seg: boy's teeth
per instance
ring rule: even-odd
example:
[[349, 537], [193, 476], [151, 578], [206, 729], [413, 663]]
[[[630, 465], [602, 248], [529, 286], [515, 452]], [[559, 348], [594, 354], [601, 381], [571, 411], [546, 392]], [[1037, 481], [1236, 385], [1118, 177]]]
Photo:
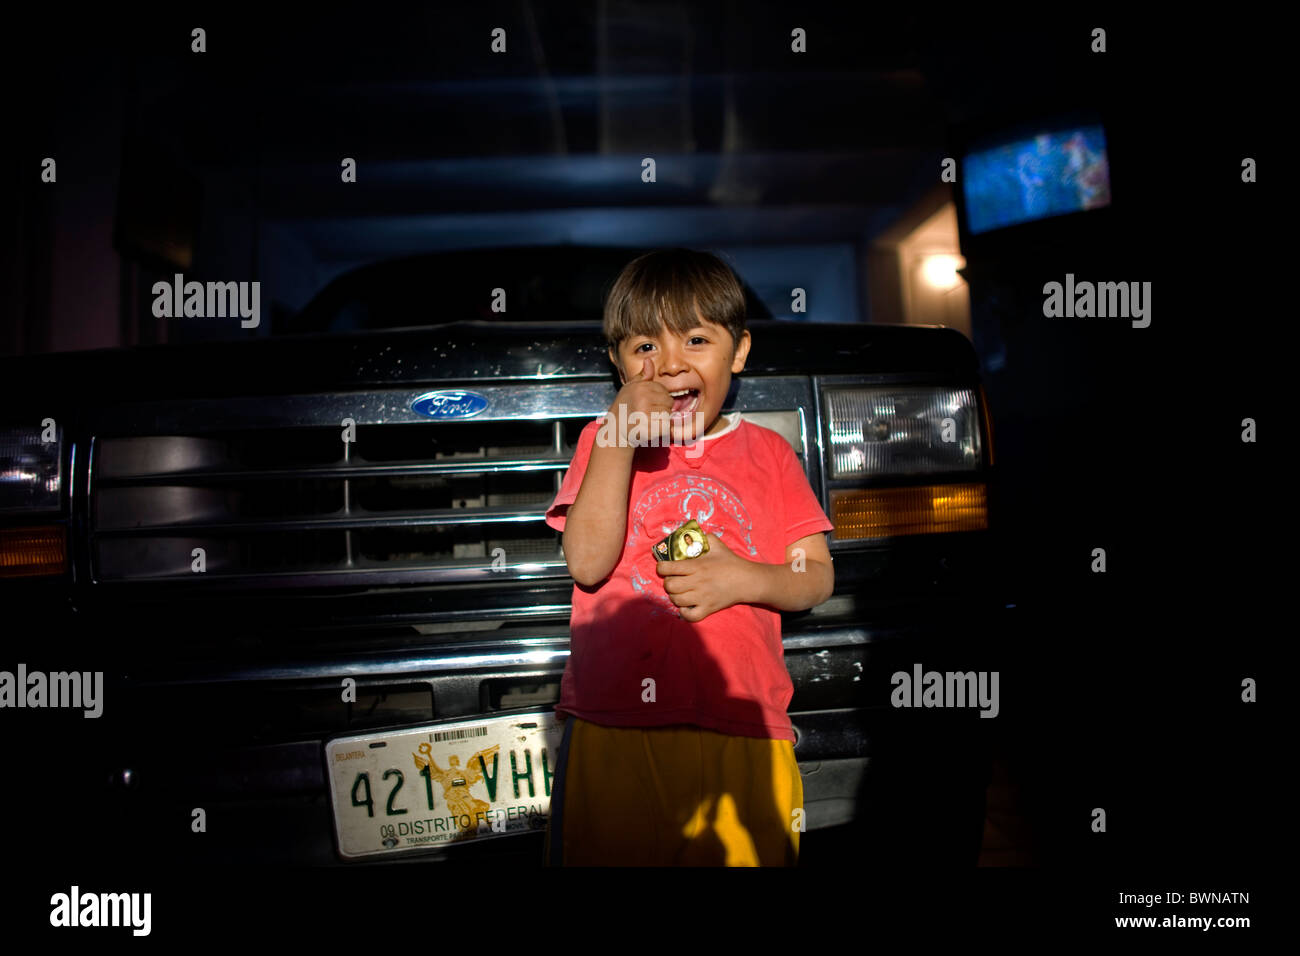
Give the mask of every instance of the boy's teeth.
[[[687, 390], [687, 394], [691, 397], [678, 396], [674, 395], [674, 408], [671, 414], [675, 418], [683, 417], [691, 413], [698, 407], [699, 401], [698, 394], [691, 394], [696, 390]], [[676, 407], [680, 403], [681, 407]]]

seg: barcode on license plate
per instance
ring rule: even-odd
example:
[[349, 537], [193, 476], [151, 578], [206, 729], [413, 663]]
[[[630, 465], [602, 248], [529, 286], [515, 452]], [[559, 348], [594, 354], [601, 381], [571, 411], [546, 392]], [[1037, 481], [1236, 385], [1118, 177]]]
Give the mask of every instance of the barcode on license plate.
[[488, 732], [486, 727], [478, 727], [476, 728], [460, 729], [451, 731], [439, 732], [435, 732], [433, 735], [434, 742], [438, 742], [463, 739], [473, 737], [485, 736]]

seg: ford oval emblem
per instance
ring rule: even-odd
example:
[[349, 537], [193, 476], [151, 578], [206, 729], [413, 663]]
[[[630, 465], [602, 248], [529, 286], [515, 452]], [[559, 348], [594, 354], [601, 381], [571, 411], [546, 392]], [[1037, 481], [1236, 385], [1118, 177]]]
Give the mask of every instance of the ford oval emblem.
[[484, 411], [489, 403], [486, 397], [474, 391], [457, 389], [428, 392], [417, 397], [411, 402], [411, 409], [418, 414], [437, 419], [455, 419], [472, 417]]

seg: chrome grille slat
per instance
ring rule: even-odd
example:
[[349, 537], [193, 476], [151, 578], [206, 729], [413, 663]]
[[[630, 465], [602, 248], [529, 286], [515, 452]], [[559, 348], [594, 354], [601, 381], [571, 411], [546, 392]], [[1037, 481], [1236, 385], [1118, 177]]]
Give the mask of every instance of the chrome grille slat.
[[185, 523], [170, 522], [164, 525], [142, 525], [126, 528], [100, 528], [96, 534], [102, 536], [128, 536], [174, 534], [191, 534], [197, 532], [253, 532], [296, 531], [397, 527], [402, 528], [506, 523], [511, 522], [543, 522], [545, 510], [522, 511], [492, 507], [465, 509], [438, 509], [415, 513], [371, 512], [353, 506], [348, 514], [331, 517], [325, 516], [307, 519], [277, 519], [261, 521]]
[[202, 471], [195, 470], [100, 477], [98, 483], [100, 487], [123, 485], [152, 484], [186, 481], [237, 481], [385, 477], [440, 474], [470, 474], [521, 471], [565, 471], [572, 456], [545, 456], [502, 460], [498, 459], [448, 460], [431, 462], [371, 463], [355, 458], [349, 462], [332, 465], [295, 468]]
[[[531, 582], [548, 579], [568, 577], [567, 564], [562, 560], [548, 562], [529, 562], [527, 571], [510, 568], [495, 571], [488, 565], [461, 562], [394, 567], [376, 562], [356, 561], [353, 566], [317, 569], [213, 574], [212, 578], [226, 584], [252, 588], [271, 587], [306, 587], [338, 584], [337, 577], [364, 577], [367, 583], [386, 584], [474, 583], [510, 581]], [[137, 575], [128, 578], [111, 579], [115, 585], [120, 581], [143, 582], [158, 582], [192, 579], [175, 574]]]

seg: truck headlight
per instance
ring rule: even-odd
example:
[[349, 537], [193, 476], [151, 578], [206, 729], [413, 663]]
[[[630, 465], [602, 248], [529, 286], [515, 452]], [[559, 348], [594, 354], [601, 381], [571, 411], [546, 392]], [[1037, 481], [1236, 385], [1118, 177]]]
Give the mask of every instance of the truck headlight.
[[[55, 427], [51, 433], [41, 426], [0, 428], [0, 514], [8, 519], [61, 510], [62, 472], [62, 432]], [[27, 526], [0, 528], [0, 578], [63, 574], [66, 562], [66, 528], [61, 525]]]
[[59, 511], [61, 506], [62, 474], [62, 429], [54, 428], [53, 441], [42, 441], [47, 431], [39, 426], [0, 428], [0, 513]]
[[[879, 539], [925, 534], [979, 531], [988, 529], [988, 488], [981, 478], [982, 456], [981, 415], [977, 389], [942, 387], [828, 387], [824, 392], [824, 417], [827, 433], [828, 479], [839, 487], [829, 487], [830, 514], [836, 541]], [[870, 479], [934, 475], [937, 480], [927, 484], [878, 482]]]
[[834, 480], [866, 477], [946, 473], [978, 470], [981, 460], [978, 399], [975, 389], [930, 387], [880, 388], [834, 388], [824, 391], [830, 477]]

